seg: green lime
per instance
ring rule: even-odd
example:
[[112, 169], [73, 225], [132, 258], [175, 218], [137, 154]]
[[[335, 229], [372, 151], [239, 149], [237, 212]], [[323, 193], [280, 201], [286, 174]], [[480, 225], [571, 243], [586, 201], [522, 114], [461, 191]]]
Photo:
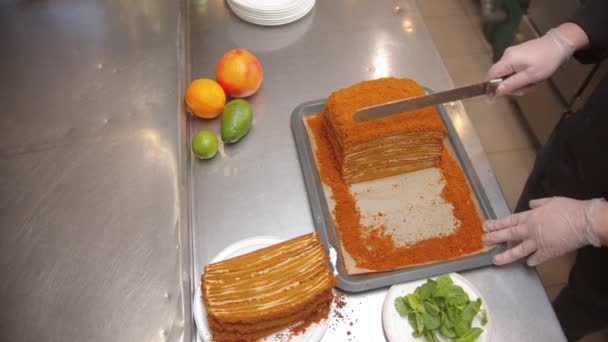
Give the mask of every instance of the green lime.
[[216, 135], [214, 132], [207, 130], [202, 130], [195, 135], [192, 139], [192, 150], [196, 156], [202, 159], [209, 159], [213, 157], [216, 153], [218, 149], [218, 143]]
[[236, 142], [244, 136], [249, 130], [251, 126], [253, 116], [253, 112], [251, 106], [246, 100], [240, 99], [236, 99], [229, 102], [225, 105], [221, 119], [221, 137], [224, 142], [228, 143], [232, 143]]

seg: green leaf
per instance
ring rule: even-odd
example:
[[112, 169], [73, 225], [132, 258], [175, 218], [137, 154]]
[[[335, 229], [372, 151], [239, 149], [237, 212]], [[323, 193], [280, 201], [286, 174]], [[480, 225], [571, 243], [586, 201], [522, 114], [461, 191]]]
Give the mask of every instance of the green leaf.
[[464, 308], [469, 301], [469, 298], [465, 291], [459, 286], [455, 285], [447, 285], [445, 290], [446, 294], [446, 304], [458, 307], [461, 309]]
[[453, 328], [454, 326], [453, 322], [448, 318], [447, 314], [442, 313], [441, 316], [441, 326], [443, 326], [449, 329]]
[[434, 331], [430, 330], [431, 331], [426, 331], [424, 335], [428, 341], [433, 342], [439, 342], [436, 336]]
[[397, 298], [396, 298], [394, 303], [396, 311], [398, 312], [401, 317], [406, 317], [412, 310], [405, 297], [399, 297]]
[[412, 329], [415, 331], [417, 330], [416, 318], [415, 317], [416, 313], [413, 311], [412, 311], [408, 314], [407, 319], [408, 317], [408, 321]]
[[425, 308], [425, 311], [432, 315], [436, 317], [438, 317], [441, 311], [438, 305], [435, 304], [428, 300], [425, 300], [423, 304]]
[[454, 329], [457, 336], [461, 337], [467, 333], [471, 328], [471, 322], [466, 320], [460, 319], [459, 320], [454, 322]]
[[465, 334], [456, 339], [455, 342], [472, 342], [476, 339], [483, 333], [483, 329], [479, 328], [476, 327], [471, 329]]
[[462, 320], [468, 321], [472, 321], [473, 319], [477, 314], [480, 310], [480, 307], [481, 303], [476, 301], [477, 302], [469, 302], [463, 310], [460, 316]]
[[436, 278], [437, 285], [440, 287], [442, 287], [446, 285], [453, 284], [453, 282], [450, 276], [446, 274], [447, 275], [442, 275]]
[[457, 306], [466, 304], [469, 300], [469, 298], [465, 291], [458, 285], [450, 284], [444, 285], [446, 286], [437, 287], [433, 294], [433, 297], [446, 298], [446, 304]]
[[440, 332], [444, 337], [452, 339], [452, 338], [456, 338], [457, 336], [453, 329], [449, 328], [444, 325], [441, 325], [439, 329]]
[[421, 315], [422, 317], [425, 329], [429, 330], [433, 330], [438, 328], [440, 325], [440, 318], [432, 315], [426, 312]]
[[446, 304], [445, 298], [441, 297], [433, 297], [433, 300], [434, 302], [442, 311], [445, 310]]
[[459, 320], [460, 320], [460, 312], [457, 308], [453, 307], [448, 307], [446, 311], [447, 313], [447, 318], [453, 323], [454, 323]]
[[482, 318], [481, 322], [482, 326], [485, 326], [486, 325], [488, 321], [487, 317], [487, 313], [485, 309], [483, 309], [481, 310], [482, 314]]
[[422, 334], [424, 330], [425, 324], [424, 326], [424, 321], [422, 317], [422, 314], [418, 313], [416, 313], [416, 325], [417, 329], [416, 330]]
[[434, 280], [430, 279], [428, 279], [426, 283], [419, 287], [415, 290], [415, 294], [419, 297], [420, 300], [424, 300], [432, 297], [434, 291], [437, 286], [437, 284]]
[[408, 303], [413, 310], [418, 312], [423, 311], [424, 311], [424, 309], [417, 296], [413, 293], [411, 294], [409, 294], [406, 296]]

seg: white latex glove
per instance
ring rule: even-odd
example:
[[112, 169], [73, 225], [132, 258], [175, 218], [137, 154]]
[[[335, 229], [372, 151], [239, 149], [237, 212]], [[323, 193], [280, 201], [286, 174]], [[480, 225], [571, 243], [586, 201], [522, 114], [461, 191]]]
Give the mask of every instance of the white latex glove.
[[521, 243], [500, 254], [495, 257], [494, 263], [498, 265], [506, 264], [532, 254], [527, 260], [527, 265], [534, 266], [546, 260], [569, 252], [590, 244], [596, 246], [601, 246], [597, 231], [594, 225], [594, 211], [604, 199], [596, 199], [584, 201], [561, 197], [550, 197], [530, 201], [531, 210], [515, 214], [499, 220], [487, 221], [485, 226], [488, 233], [483, 236], [482, 241], [487, 245], [510, 241], [522, 241]]
[[513, 95], [521, 95], [535, 84], [548, 78], [554, 73], [559, 66], [572, 56], [577, 47], [571, 42], [557, 29], [553, 28], [547, 32], [544, 36], [507, 48], [499, 61], [490, 68], [487, 78], [493, 79], [513, 74], [499, 85], [496, 91], [496, 95], [512, 94]]

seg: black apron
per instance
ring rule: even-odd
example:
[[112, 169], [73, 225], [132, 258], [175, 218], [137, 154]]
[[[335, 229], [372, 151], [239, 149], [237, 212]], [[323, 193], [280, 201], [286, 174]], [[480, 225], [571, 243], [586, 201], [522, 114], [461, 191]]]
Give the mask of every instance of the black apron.
[[[565, 114], [559, 122], [547, 144], [539, 152], [532, 172], [527, 181], [516, 208], [516, 212], [529, 210], [528, 202], [532, 199], [554, 196], [563, 196], [577, 199], [608, 198], [608, 78], [604, 78], [580, 112]], [[555, 311], [569, 341], [574, 341], [585, 335], [608, 327], [608, 247], [599, 248], [588, 246], [579, 250], [574, 266], [570, 274], [568, 284], [553, 303]]]

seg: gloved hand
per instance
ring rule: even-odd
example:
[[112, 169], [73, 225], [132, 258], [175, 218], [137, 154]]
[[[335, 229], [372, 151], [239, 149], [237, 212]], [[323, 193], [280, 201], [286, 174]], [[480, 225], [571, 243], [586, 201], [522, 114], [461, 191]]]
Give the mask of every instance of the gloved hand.
[[563, 34], [557, 29], [553, 28], [547, 32], [544, 36], [507, 48], [499, 61], [490, 68], [487, 78], [493, 79], [513, 74], [499, 85], [496, 91], [496, 95], [512, 94], [513, 95], [521, 95], [535, 84], [546, 79], [552, 75], [561, 64], [571, 57], [577, 47]]
[[494, 262], [498, 265], [506, 264], [532, 254], [527, 260], [527, 265], [534, 266], [548, 259], [561, 255], [590, 244], [596, 246], [600, 246], [597, 229], [594, 225], [594, 212], [604, 200], [598, 199], [583, 201], [562, 197], [550, 197], [530, 201], [531, 210], [515, 214], [502, 219], [487, 221], [485, 225], [488, 233], [483, 236], [482, 240], [484, 244], [489, 245], [507, 241], [522, 241], [520, 244], [496, 256]]

